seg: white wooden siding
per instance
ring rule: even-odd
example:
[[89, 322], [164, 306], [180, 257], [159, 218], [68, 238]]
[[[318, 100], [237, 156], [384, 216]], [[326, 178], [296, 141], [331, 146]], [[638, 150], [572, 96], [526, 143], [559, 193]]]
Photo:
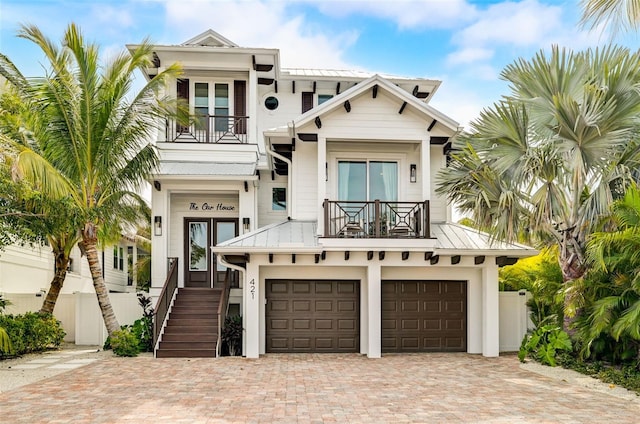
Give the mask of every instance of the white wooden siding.
[[288, 204], [291, 200], [291, 193], [288, 192], [287, 181], [287, 177], [275, 175], [275, 179], [272, 181], [270, 172], [263, 172], [259, 181], [258, 198], [258, 227], [280, 222], [287, 220], [287, 210], [277, 211], [272, 211], [272, 189], [278, 187], [287, 189], [286, 198]]
[[293, 219], [306, 220], [316, 220], [322, 206], [318, 204], [317, 177], [319, 172], [324, 172], [324, 170], [319, 170], [317, 162], [317, 143], [297, 141], [296, 144], [296, 149], [293, 153], [293, 172], [289, 172], [292, 179], [292, 190], [295, 194], [292, 200], [296, 202], [292, 210]]
[[446, 198], [437, 194], [435, 190], [437, 178], [437, 174], [439, 170], [446, 166], [446, 159], [443, 153], [443, 146], [435, 145], [431, 147], [431, 198], [430, 202], [431, 218], [431, 222], [445, 222], [447, 219], [447, 210], [448, 206]]

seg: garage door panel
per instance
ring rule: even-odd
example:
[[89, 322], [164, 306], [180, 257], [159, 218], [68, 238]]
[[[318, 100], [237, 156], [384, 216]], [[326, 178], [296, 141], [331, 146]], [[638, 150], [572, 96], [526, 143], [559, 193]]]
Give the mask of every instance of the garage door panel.
[[345, 312], [352, 313], [357, 311], [358, 302], [351, 300], [340, 300], [337, 302], [338, 308], [337, 307], [338, 312]]
[[311, 284], [308, 282], [300, 281], [296, 281], [293, 285], [292, 290], [294, 294], [310, 294], [311, 292]]
[[319, 300], [315, 301], [315, 311], [318, 312], [329, 312], [333, 311], [334, 304], [335, 303], [330, 300], [324, 300], [318, 301]]
[[273, 311], [280, 311], [285, 312], [288, 310], [289, 302], [276, 300], [270, 303], [269, 304], [269, 308]]
[[359, 281], [353, 280], [266, 280], [266, 288], [267, 306], [266, 310], [267, 332], [267, 352], [359, 352]]
[[357, 290], [359, 285], [353, 282], [338, 282], [337, 285], [337, 292], [340, 294], [349, 294], [353, 295], [357, 294]]
[[295, 319], [291, 321], [293, 325], [292, 326], [293, 330], [310, 330], [311, 328], [311, 324], [310, 320], [306, 319]]
[[292, 302], [292, 311], [295, 312], [310, 312], [311, 310], [311, 301], [307, 300], [296, 300]]
[[424, 301], [423, 304], [423, 309], [425, 312], [429, 312], [440, 313], [442, 310], [442, 303], [439, 301]]
[[382, 352], [447, 351], [466, 351], [466, 281], [382, 281]]

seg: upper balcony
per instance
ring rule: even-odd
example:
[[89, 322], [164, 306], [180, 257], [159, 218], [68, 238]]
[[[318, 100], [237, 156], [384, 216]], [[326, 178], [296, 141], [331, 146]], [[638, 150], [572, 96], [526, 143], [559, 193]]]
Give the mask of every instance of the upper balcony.
[[189, 125], [182, 125], [174, 120], [166, 120], [166, 142], [204, 143], [217, 144], [249, 144], [248, 130], [249, 116], [209, 115], [199, 115], [191, 117]]
[[331, 201], [325, 198], [324, 205], [324, 238], [382, 238], [395, 239], [406, 238], [420, 239], [431, 238], [430, 227], [429, 201], [415, 202], [385, 201]]

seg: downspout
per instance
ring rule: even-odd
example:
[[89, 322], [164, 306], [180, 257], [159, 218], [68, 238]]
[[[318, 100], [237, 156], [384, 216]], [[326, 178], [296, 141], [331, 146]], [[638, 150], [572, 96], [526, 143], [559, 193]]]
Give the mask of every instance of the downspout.
[[270, 155], [287, 163], [289, 170], [289, 174], [287, 177], [287, 189], [289, 197], [287, 201], [287, 215], [290, 220], [291, 218], [292, 192], [292, 180], [291, 176], [292, 168], [292, 161], [271, 149], [270, 140], [269, 141], [269, 147], [265, 146], [266, 148], [266, 152]]
[[[222, 254], [216, 253], [218, 263], [224, 266], [237, 271], [240, 273], [240, 282], [242, 282], [243, 298], [243, 309], [242, 313], [243, 319], [246, 314], [245, 295], [244, 296], [245, 288], [244, 280], [246, 269], [236, 265], [230, 263], [225, 260]], [[244, 331], [244, 322], [243, 324], [243, 334], [242, 341], [243, 357], [244, 355], [244, 350], [246, 346], [246, 331]], [[218, 352], [218, 348], [216, 345], [216, 352]], [[218, 343], [222, 342], [219, 338]], [[227, 305], [229, 301], [227, 298]]]

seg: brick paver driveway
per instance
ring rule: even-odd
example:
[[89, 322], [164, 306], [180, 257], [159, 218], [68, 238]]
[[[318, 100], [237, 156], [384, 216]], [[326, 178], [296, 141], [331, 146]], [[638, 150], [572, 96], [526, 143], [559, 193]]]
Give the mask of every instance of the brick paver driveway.
[[619, 423], [640, 421], [640, 402], [625, 400], [559, 380], [554, 380], [520, 369], [516, 357], [485, 358], [466, 354], [413, 354], [391, 355], [375, 360], [356, 355], [302, 354], [298, 355], [268, 355], [257, 360], [237, 358], [199, 359], [108, 358], [69, 372], [0, 395], [0, 423], [198, 423], [259, 422], [350, 422], [381, 423], [418, 422], [422, 423], [465, 422], [532, 423], [547, 422], [602, 422]]

